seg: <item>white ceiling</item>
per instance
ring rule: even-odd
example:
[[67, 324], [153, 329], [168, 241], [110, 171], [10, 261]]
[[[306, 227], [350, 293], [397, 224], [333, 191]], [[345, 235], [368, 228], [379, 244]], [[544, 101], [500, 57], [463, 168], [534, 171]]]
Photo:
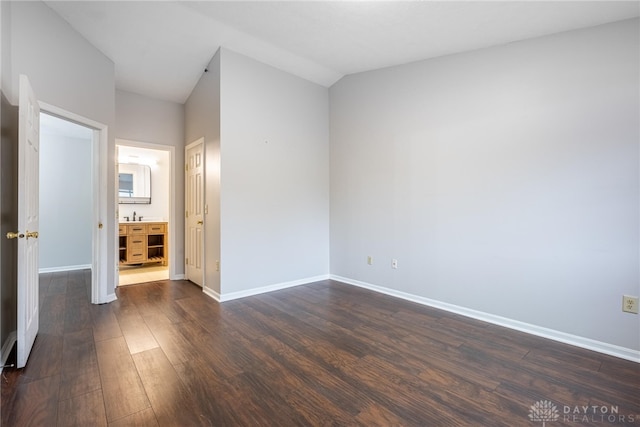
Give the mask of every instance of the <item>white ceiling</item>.
[[123, 163], [144, 164], [148, 165], [162, 163], [167, 164], [168, 155], [167, 151], [144, 148], [124, 145], [118, 145], [118, 162]]
[[504, 44], [524, 39], [636, 17], [640, 16], [640, 1], [553, 1], [547, 2], [419, 1], [323, 1], [307, 2], [285, 1], [206, 1], [202, 2], [182, 1], [45, 1], [49, 6], [115, 63], [117, 89], [182, 103], [186, 100], [210, 60], [220, 45], [306, 79], [328, 87], [345, 75], [471, 50]]

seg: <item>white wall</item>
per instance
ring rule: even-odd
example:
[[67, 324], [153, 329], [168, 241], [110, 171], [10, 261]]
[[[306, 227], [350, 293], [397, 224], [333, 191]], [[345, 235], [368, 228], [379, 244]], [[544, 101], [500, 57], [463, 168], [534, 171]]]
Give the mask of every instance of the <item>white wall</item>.
[[116, 122], [115, 133], [117, 138], [172, 146], [184, 149], [184, 105], [168, 101], [155, 99], [117, 89], [115, 93]]
[[[39, 100], [65, 110], [108, 126], [108, 142], [106, 152], [100, 155], [113, 158], [115, 150], [114, 128], [115, 120], [115, 83], [114, 64], [105, 56], [82, 37], [54, 12], [43, 3], [39, 2], [11, 2], [11, 42], [10, 87], [6, 88], [12, 105], [17, 103], [19, 74], [27, 74]], [[106, 243], [102, 249], [106, 254], [108, 266], [115, 266], [115, 239], [109, 236], [116, 236], [115, 195], [115, 162], [106, 160], [106, 205], [102, 208], [107, 212], [101, 219], [105, 225], [102, 234]], [[108, 268], [106, 272], [107, 294], [108, 298], [114, 298], [115, 268]]]
[[185, 143], [189, 144], [196, 141], [200, 138], [204, 138], [206, 163], [205, 190], [205, 202], [208, 208], [205, 217], [205, 244], [204, 252], [205, 262], [205, 280], [204, 287], [211, 294], [220, 294], [220, 274], [216, 269], [216, 261], [220, 260], [220, 138], [220, 51], [218, 51], [207, 66], [208, 72], [204, 72], [185, 104]]
[[[631, 20], [387, 69], [348, 76], [331, 87], [331, 272], [335, 275], [634, 350], [640, 349], [639, 316], [621, 312], [622, 294], [639, 295], [639, 23]], [[399, 259], [398, 270], [391, 269], [391, 258]], [[374, 256], [374, 265], [367, 266], [366, 256]]]
[[221, 295], [227, 295], [262, 287], [315, 278], [329, 273], [328, 259], [329, 243], [329, 178], [328, 89], [291, 75], [229, 50], [222, 49], [220, 66], [221, 214]]
[[0, 89], [6, 93], [7, 88], [11, 86], [11, 81], [10, 74], [11, 72], [9, 60], [11, 55], [11, 2], [0, 2]]
[[[215, 55], [185, 105], [185, 138], [188, 143], [204, 136], [206, 149], [206, 202], [209, 208], [205, 221], [206, 242], [205, 247], [206, 277], [204, 286], [223, 299], [230, 298], [261, 288], [317, 278], [328, 274], [328, 90], [226, 49], [221, 49]], [[221, 273], [216, 272], [215, 260], [221, 261]]]
[[[3, 78], [3, 58], [5, 54], [5, 45], [8, 45], [9, 40], [5, 40], [5, 35], [9, 36], [5, 21], [7, 13], [3, 11], [9, 7], [2, 4], [0, 7], [0, 91], [4, 85]], [[1, 108], [0, 111], [1, 114]]]
[[41, 270], [50, 271], [86, 268], [92, 264], [92, 220], [93, 216], [92, 173], [92, 130], [86, 129], [86, 138], [68, 137], [44, 133], [40, 134], [40, 177], [39, 266]]
[[[169, 219], [168, 209], [172, 209], [172, 217], [169, 230], [169, 237], [172, 244], [170, 255], [170, 265], [175, 278], [184, 274], [184, 199], [184, 177], [182, 166], [184, 162], [184, 105], [172, 102], [154, 99], [140, 95], [118, 90], [115, 97], [116, 125], [115, 132], [116, 138], [141, 143], [146, 147], [151, 148], [157, 144], [174, 148], [173, 170], [168, 155], [157, 153], [159, 161], [158, 166], [152, 169], [152, 205], [136, 205], [134, 209], [128, 209], [126, 205], [119, 205], [119, 218], [130, 214], [139, 207], [141, 212], [148, 217], [164, 217], [164, 221]], [[174, 178], [175, 191], [173, 200], [164, 200], [170, 195], [171, 174]]]

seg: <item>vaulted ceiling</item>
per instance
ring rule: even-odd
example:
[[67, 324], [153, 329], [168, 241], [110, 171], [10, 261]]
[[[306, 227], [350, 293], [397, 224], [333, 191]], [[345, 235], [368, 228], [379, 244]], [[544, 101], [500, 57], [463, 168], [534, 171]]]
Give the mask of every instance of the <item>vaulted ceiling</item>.
[[151, 97], [184, 103], [213, 55], [222, 46], [311, 81], [329, 87], [344, 75], [518, 41], [526, 39], [640, 16], [640, 2], [588, 1], [513, 2], [453, 1], [318, 1], [314, 2], [274, 1], [200, 1], [45, 1], [48, 5], [97, 48], [114, 62], [117, 88]]

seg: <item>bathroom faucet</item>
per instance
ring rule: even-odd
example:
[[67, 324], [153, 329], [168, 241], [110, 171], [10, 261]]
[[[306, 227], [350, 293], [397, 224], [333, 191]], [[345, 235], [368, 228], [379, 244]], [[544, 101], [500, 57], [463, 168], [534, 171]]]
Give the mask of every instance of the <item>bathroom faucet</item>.
[[133, 220], [135, 223], [136, 217], [136, 213], [134, 210], [133, 215]]

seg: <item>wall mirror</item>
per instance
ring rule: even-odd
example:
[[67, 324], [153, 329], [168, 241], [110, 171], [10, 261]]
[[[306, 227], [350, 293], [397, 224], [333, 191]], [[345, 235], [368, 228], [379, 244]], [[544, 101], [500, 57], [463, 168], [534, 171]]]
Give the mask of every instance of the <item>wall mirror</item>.
[[119, 204], [151, 204], [151, 171], [149, 165], [129, 164], [119, 163], [118, 168], [119, 194]]

